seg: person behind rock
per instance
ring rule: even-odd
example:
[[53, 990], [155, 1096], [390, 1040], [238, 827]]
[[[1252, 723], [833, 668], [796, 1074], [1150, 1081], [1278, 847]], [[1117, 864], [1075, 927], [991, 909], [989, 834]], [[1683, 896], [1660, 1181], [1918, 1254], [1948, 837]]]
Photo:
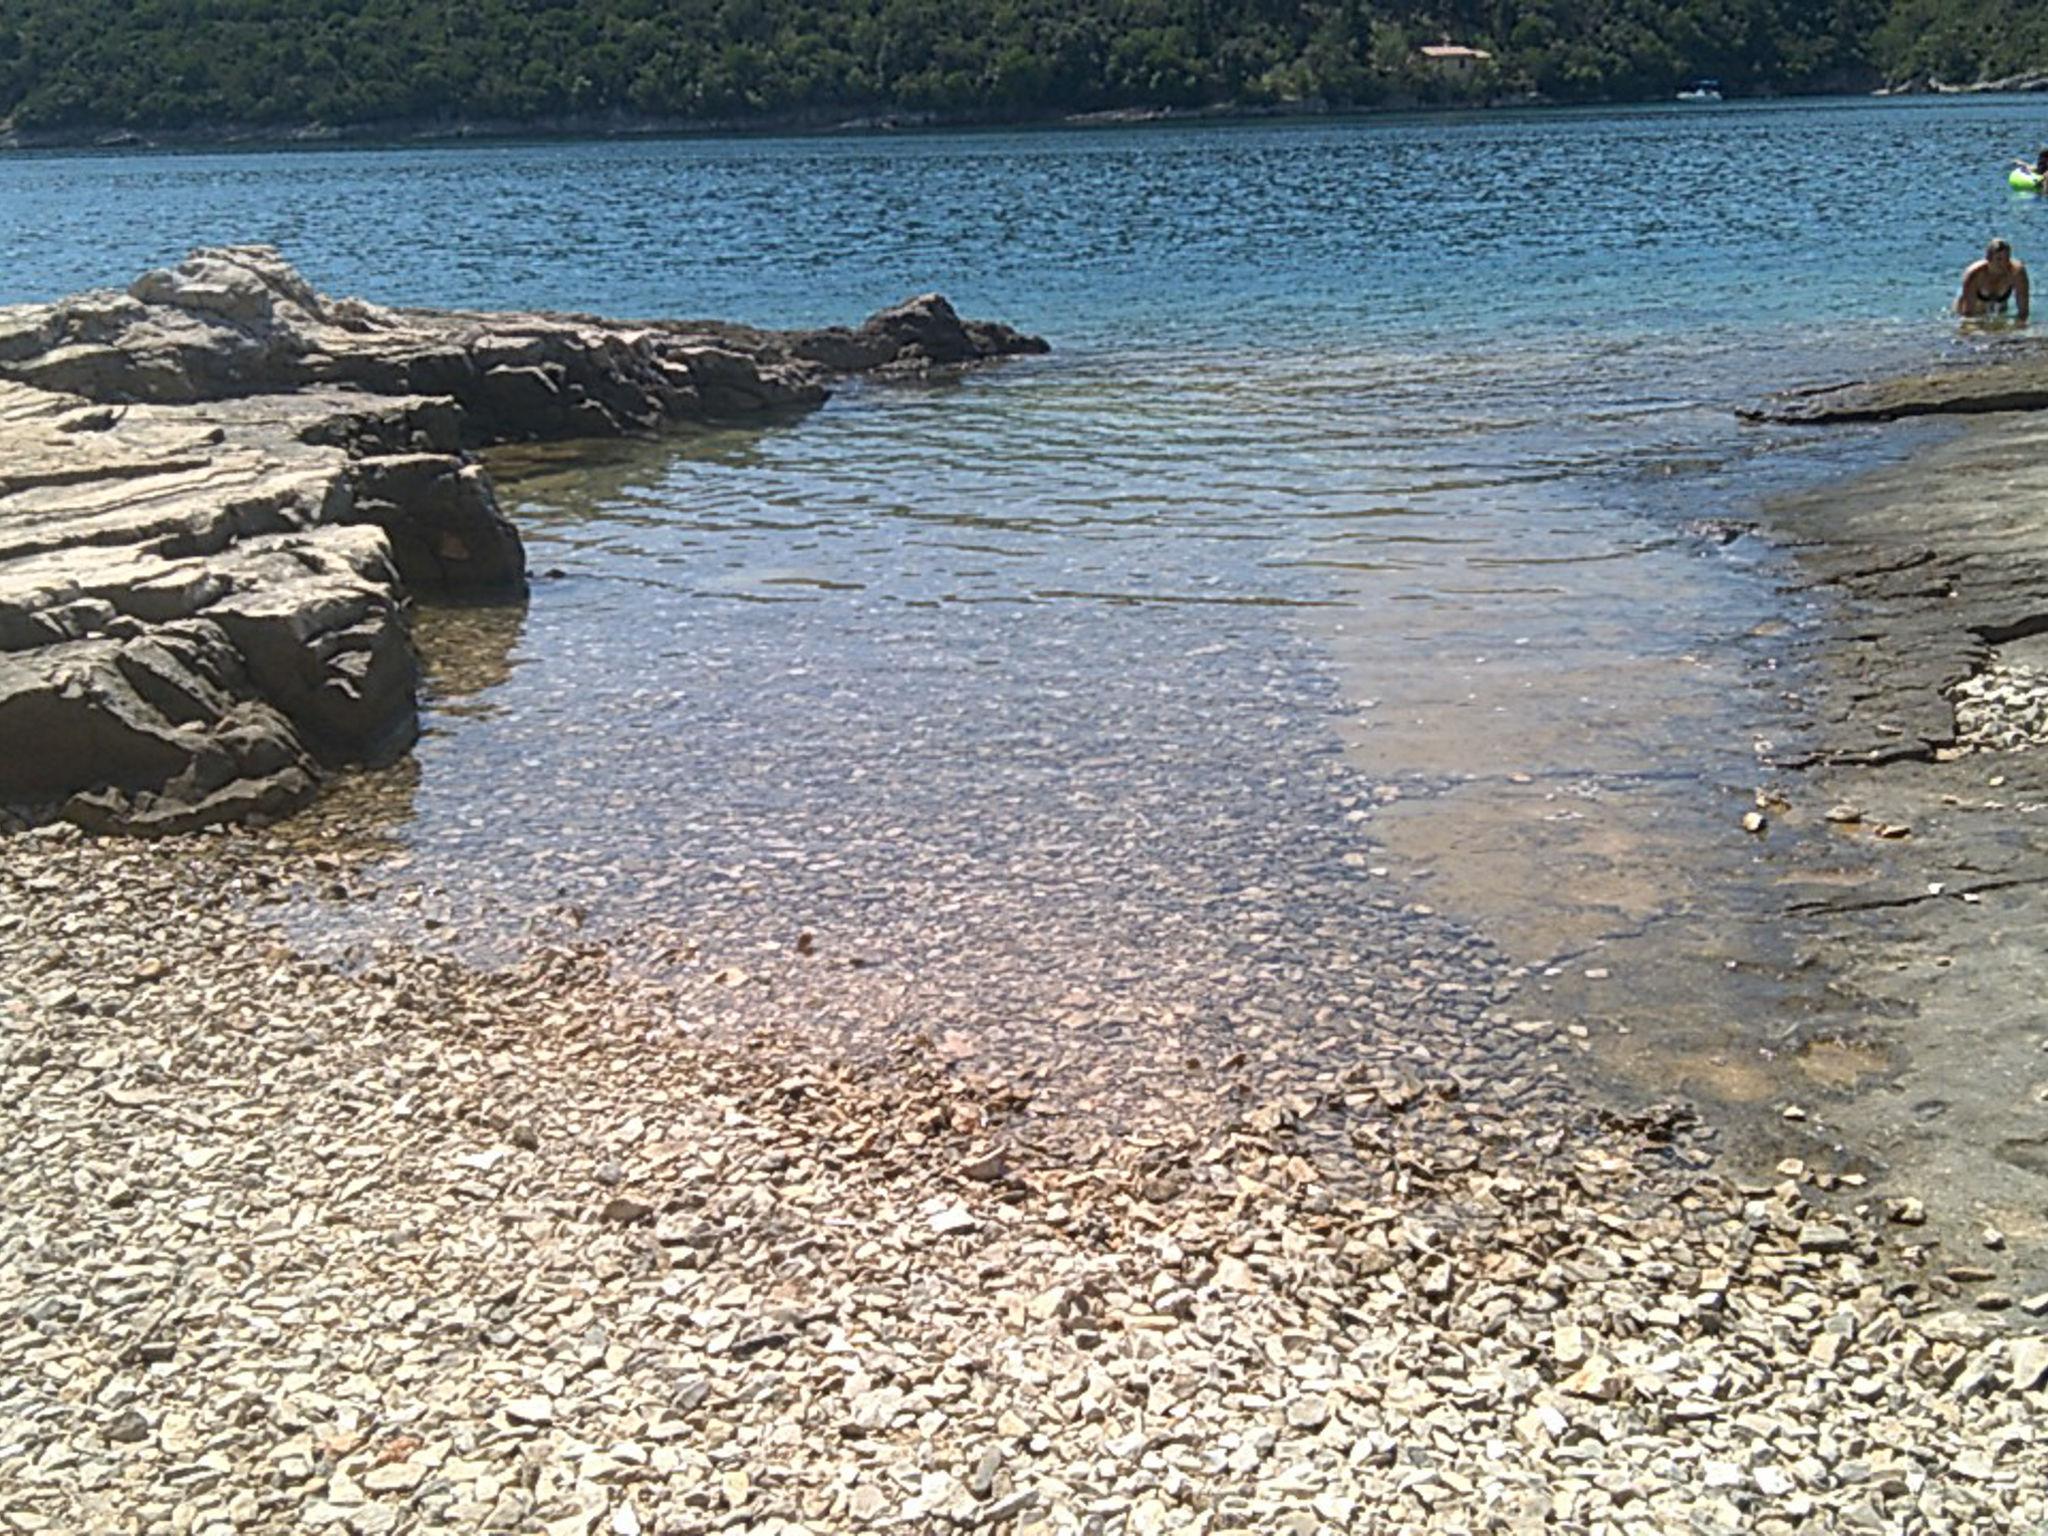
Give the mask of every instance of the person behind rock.
[[1984, 257], [1965, 270], [1955, 308], [1957, 314], [1966, 318], [1981, 317], [2003, 313], [2009, 304], [2013, 305], [2014, 318], [2022, 324], [2028, 320], [2030, 308], [2029, 280], [2024, 264], [2012, 258], [2010, 243], [2001, 238], [1989, 241]]

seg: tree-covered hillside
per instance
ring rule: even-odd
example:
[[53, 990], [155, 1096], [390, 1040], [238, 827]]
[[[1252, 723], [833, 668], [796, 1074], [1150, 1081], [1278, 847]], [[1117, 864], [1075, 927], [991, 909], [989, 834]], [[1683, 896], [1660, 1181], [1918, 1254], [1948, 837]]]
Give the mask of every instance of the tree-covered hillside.
[[[2048, 28], [2041, 6], [1995, 7], [1986, 0], [1315, 0], [0, 0], [0, 113], [21, 130], [548, 119], [634, 115], [709, 121], [752, 118], [821, 121], [877, 113], [1018, 117], [1106, 108], [1322, 101], [1338, 106], [1538, 93], [1556, 100], [1661, 96], [1691, 76], [1716, 76], [1736, 91], [1794, 91], [1858, 85], [1909, 70], [1955, 78], [2041, 59]], [[1414, 49], [1445, 39], [1489, 49], [1495, 60], [1465, 81], [1432, 74]]]
[[1874, 48], [1892, 78], [1962, 82], [2048, 73], [2048, 5], [1985, 0], [1891, 0], [1887, 19], [1874, 41]]

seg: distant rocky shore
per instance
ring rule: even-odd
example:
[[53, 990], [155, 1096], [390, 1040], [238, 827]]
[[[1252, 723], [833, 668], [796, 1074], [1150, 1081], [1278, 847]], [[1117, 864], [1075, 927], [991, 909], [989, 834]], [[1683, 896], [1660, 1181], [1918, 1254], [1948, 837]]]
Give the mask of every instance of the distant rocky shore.
[[470, 450], [511, 441], [615, 437], [701, 423], [769, 419], [817, 407], [839, 375], [914, 375], [1047, 348], [1005, 325], [962, 320], [942, 297], [926, 294], [853, 327], [781, 334], [714, 322], [618, 322], [589, 316], [400, 310], [320, 295], [272, 248], [198, 250], [176, 268], [145, 273], [126, 290], [0, 310], [0, 806], [13, 821], [69, 820], [90, 829], [157, 833], [289, 812], [311, 798], [327, 768], [394, 759], [415, 739], [418, 666], [403, 613], [414, 591], [516, 602], [525, 591], [524, 549]]

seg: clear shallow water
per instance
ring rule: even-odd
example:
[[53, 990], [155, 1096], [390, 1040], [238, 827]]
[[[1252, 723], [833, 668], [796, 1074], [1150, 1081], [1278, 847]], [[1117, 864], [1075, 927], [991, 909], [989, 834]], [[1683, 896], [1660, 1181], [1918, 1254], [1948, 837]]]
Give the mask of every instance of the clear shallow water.
[[[279, 242], [324, 289], [405, 302], [711, 314], [781, 325], [843, 320], [923, 287], [1049, 335], [1056, 353], [936, 387], [853, 387], [795, 426], [504, 462], [499, 473], [543, 577], [527, 613], [426, 615], [436, 680], [417, 766], [336, 796], [328, 817], [398, 848], [392, 878], [431, 886], [415, 914], [484, 947], [533, 923], [594, 933], [696, 991], [697, 1016], [763, 1024], [800, 1014], [848, 1042], [909, 1029], [1072, 1059], [1063, 1070], [1176, 1074], [1155, 1046], [1168, 1027], [1218, 1057], [1257, 1037], [1273, 1063], [1328, 1059], [1345, 1011], [1431, 1005], [1463, 1019], [1487, 990], [1465, 922], [1532, 967], [1699, 902], [1742, 862], [1716, 834], [1749, 786], [1782, 613], [1765, 554], [1689, 530], [1869, 460], [1873, 439], [1743, 430], [1729, 407], [1769, 388], [1908, 361], [1960, 344], [1942, 313], [1954, 275], [1994, 229], [2030, 254], [2041, 206], [2003, 190], [2003, 163], [2033, 143], [2031, 102], [1821, 104], [830, 140], [541, 145], [216, 155], [29, 156], [1, 161], [0, 283], [15, 298], [80, 288], [217, 239]], [[304, 913], [309, 933], [393, 922], [374, 902]], [[836, 969], [791, 968], [799, 930]]]

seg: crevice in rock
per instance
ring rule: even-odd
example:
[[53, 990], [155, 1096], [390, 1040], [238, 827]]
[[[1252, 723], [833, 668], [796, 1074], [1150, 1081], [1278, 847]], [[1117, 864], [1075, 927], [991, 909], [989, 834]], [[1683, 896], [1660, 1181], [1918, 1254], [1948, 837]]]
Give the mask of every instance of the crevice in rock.
[[1792, 916], [1819, 915], [1844, 915], [1909, 908], [1935, 902], [1959, 900], [1964, 897], [2011, 889], [2048, 885], [2048, 875], [2003, 879], [1944, 889], [1938, 892], [1922, 891], [1901, 896], [1849, 902], [1816, 901], [1789, 904], [1785, 911]]
[[1971, 626], [1971, 632], [1989, 646], [2001, 646], [2048, 633], [2048, 611], [2026, 614], [2017, 619], [1999, 623], [1980, 623]]

